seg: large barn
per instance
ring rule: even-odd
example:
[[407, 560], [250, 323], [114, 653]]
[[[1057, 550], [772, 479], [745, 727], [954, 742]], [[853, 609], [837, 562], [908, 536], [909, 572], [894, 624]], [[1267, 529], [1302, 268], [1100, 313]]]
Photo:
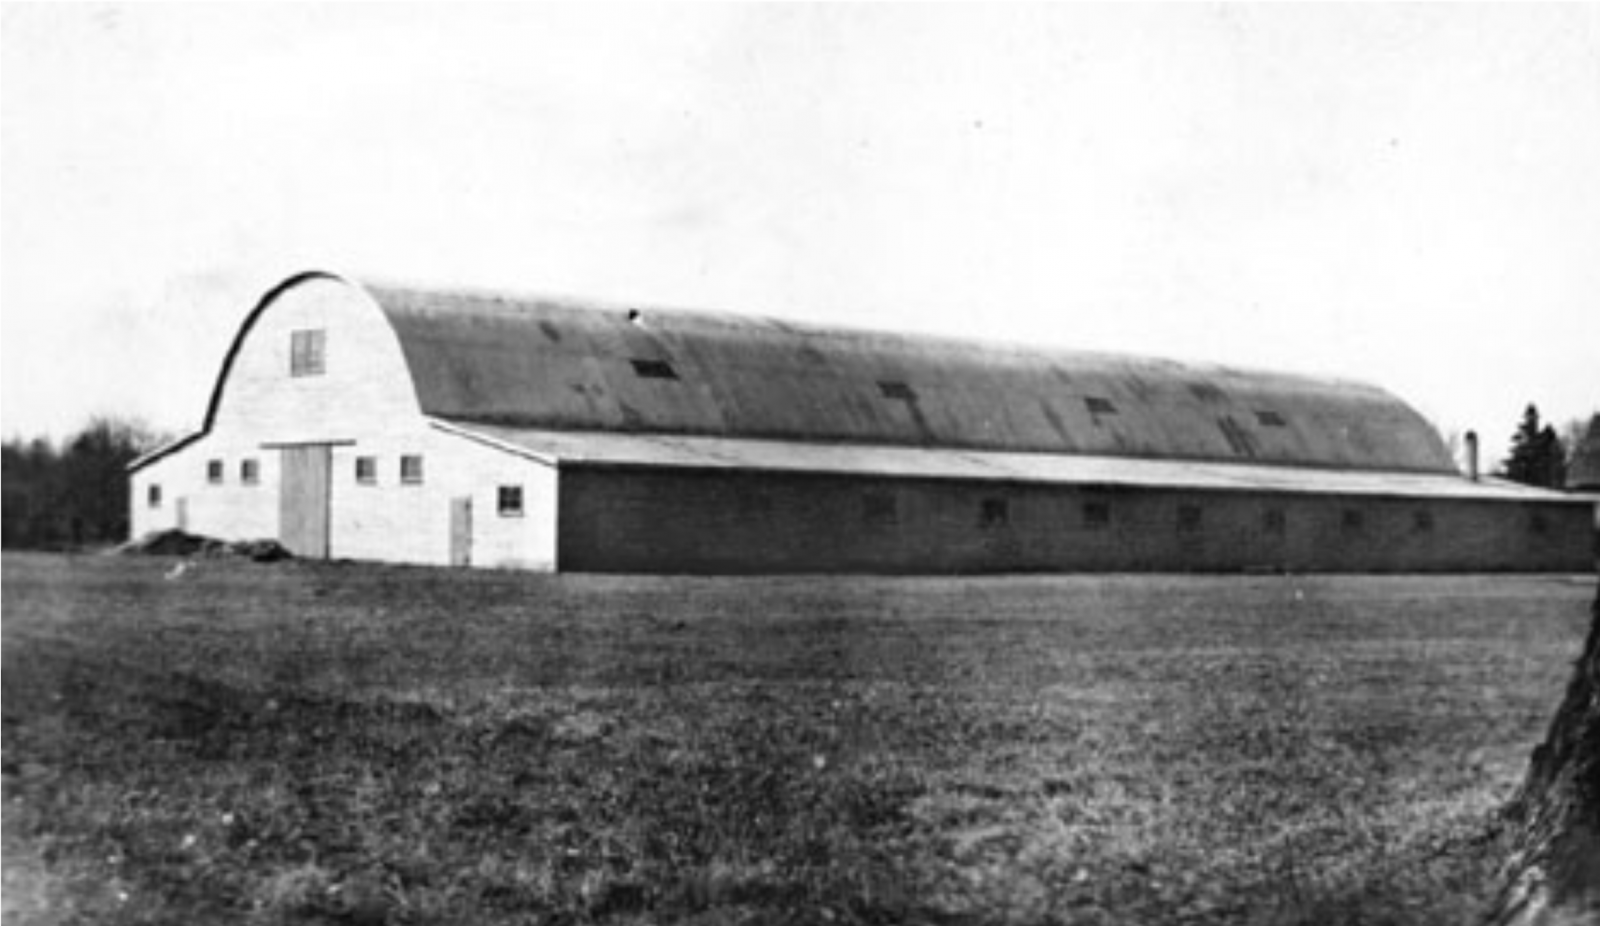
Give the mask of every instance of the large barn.
[[324, 272], [288, 278], [253, 307], [224, 359], [200, 430], [132, 464], [134, 532], [175, 527], [222, 538], [277, 538], [299, 556], [554, 570], [676, 572], [937, 572], [1119, 570], [1580, 570], [1589, 567], [1591, 503], [1460, 473], [1431, 425], [1394, 395], [1359, 383], [1129, 357], [812, 327], [765, 319], [362, 285]]

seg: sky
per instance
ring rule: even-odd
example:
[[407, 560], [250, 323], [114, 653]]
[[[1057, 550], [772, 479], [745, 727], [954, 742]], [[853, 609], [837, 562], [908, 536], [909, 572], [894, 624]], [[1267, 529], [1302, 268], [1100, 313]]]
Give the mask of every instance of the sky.
[[257, 296], [283, 277], [310, 267], [389, 281], [577, 296], [1078, 349], [1104, 350], [1366, 380], [1402, 396], [1446, 434], [1478, 429], [1489, 457], [1501, 454], [1527, 402], [1558, 423], [1600, 412], [1600, 5], [496, 4], [0, 5], [0, 424], [5, 436], [66, 435], [96, 414], [132, 416], [173, 434], [198, 426], [225, 350]]

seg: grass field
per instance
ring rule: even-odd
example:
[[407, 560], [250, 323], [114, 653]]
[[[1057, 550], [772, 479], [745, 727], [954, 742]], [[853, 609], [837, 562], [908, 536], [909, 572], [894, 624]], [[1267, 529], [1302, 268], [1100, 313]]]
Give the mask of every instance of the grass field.
[[206, 561], [169, 581], [174, 560], [4, 555], [5, 922], [210, 923], [1466, 923], [1493, 888], [1494, 811], [1513, 791], [1581, 647], [1594, 580], [1581, 577], [1110, 577], [706, 579], [529, 575], [359, 566]]

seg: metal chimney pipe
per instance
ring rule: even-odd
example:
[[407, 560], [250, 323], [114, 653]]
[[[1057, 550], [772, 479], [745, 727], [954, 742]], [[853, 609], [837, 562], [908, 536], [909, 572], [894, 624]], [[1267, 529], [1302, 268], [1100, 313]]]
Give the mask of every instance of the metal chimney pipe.
[[1471, 481], [1478, 482], [1480, 477], [1479, 462], [1479, 442], [1476, 432], [1470, 430], [1465, 433], [1465, 442], [1467, 458], [1468, 474]]

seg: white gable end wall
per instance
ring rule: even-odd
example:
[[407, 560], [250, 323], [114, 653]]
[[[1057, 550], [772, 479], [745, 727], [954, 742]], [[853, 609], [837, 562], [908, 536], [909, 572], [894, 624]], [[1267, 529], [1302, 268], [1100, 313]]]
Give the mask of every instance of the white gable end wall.
[[[241, 434], [251, 439], [290, 443], [347, 440], [394, 433], [398, 429], [422, 430], [425, 426], [400, 346], [382, 311], [358, 288], [333, 278], [315, 278], [295, 284], [265, 308], [246, 332], [221, 385], [211, 425], [212, 438]], [[291, 339], [295, 331], [323, 331], [323, 372], [316, 375], [291, 376]]]
[[[328, 553], [329, 557], [443, 565], [452, 562], [452, 504], [471, 498], [470, 562], [475, 565], [554, 569], [556, 471], [550, 466], [435, 429], [418, 409], [408, 369], [386, 317], [358, 288], [332, 278], [309, 278], [289, 288], [255, 317], [240, 341], [218, 388], [207, 434], [133, 474], [134, 533], [170, 527], [228, 539], [280, 537], [284, 448], [318, 444], [328, 447]], [[291, 376], [291, 345], [295, 332], [320, 330], [324, 348], [321, 374]], [[521, 486], [525, 503], [521, 515], [503, 515], [496, 506], [499, 486]], [[421, 481], [401, 479], [401, 457], [422, 457]], [[255, 459], [260, 478], [253, 485], [242, 481], [241, 463]], [[356, 460], [370, 457], [375, 471], [372, 481], [358, 480]], [[151, 507], [147, 497], [152, 483], [161, 487], [161, 504]], [[210, 481], [208, 463], [221, 461], [222, 480]]]

